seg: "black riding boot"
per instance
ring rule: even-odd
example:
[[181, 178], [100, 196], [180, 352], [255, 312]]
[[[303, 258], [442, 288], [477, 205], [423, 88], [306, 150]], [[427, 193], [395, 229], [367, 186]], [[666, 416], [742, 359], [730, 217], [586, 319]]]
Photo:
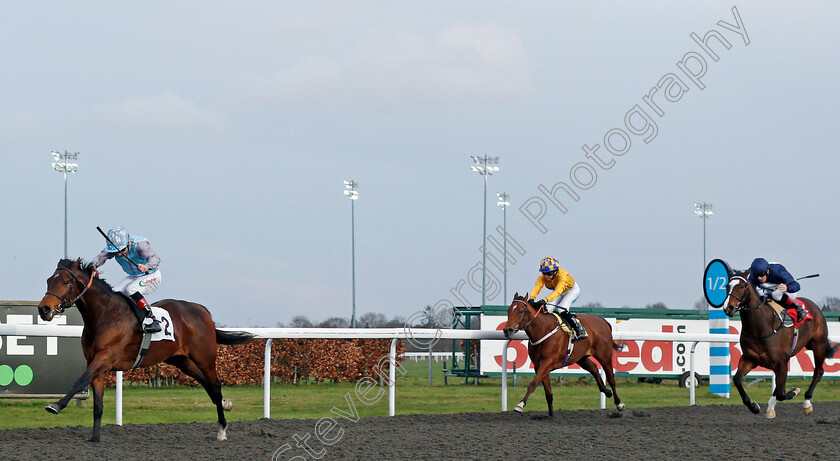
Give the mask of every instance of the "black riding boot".
[[145, 298], [139, 293], [135, 293], [131, 295], [131, 299], [146, 312], [146, 319], [142, 322], [141, 327], [144, 333], [156, 333], [162, 331], [160, 324], [157, 319], [154, 318], [151, 308]]
[[565, 310], [561, 310], [561, 315], [567, 322], [570, 325], [574, 332], [574, 336], [570, 341], [575, 342], [586, 337], [586, 333], [582, 331], [582, 326], [576, 321], [576, 317], [571, 313]]
[[782, 302], [789, 308], [796, 308], [797, 312], [797, 323], [803, 322], [808, 314], [808, 313], [804, 307], [804, 305], [797, 302], [792, 298], [785, 293], [782, 296]]

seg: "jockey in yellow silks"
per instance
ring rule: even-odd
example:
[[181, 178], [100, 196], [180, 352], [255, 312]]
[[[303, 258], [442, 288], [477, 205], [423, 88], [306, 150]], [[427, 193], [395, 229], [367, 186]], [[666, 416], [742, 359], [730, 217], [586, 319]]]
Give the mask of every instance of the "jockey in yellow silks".
[[560, 267], [556, 257], [546, 257], [541, 261], [539, 270], [540, 274], [530, 295], [535, 301], [544, 287], [553, 291], [541, 299], [534, 302], [538, 305], [544, 306], [547, 312], [557, 312], [573, 327], [576, 335], [573, 341], [585, 337], [585, 333], [581, 331], [579, 323], [575, 321], [575, 316], [570, 312], [571, 304], [580, 296], [580, 288], [572, 276]]

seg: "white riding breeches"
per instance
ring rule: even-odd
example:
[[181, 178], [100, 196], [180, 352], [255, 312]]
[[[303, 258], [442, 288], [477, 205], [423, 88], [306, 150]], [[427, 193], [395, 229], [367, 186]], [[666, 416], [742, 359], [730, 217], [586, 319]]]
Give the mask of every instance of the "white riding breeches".
[[[763, 290], [765, 297], [769, 293], [773, 300], [780, 302], [782, 298], [784, 292], [780, 290], [776, 290], [777, 284], [772, 284], [767, 283], [760, 285], [759, 289]], [[796, 299], [796, 293], [787, 292], [788, 297], [792, 299]]]
[[158, 287], [162, 278], [160, 268], [153, 273], [139, 276], [128, 276], [123, 279], [114, 286], [114, 291], [122, 292], [128, 296], [130, 296], [135, 293], [139, 293], [144, 297], [155, 291]]
[[580, 296], [580, 288], [576, 282], [572, 287], [553, 301], [546, 303], [546, 310], [549, 312], [553, 312], [559, 309], [569, 311], [572, 304]]

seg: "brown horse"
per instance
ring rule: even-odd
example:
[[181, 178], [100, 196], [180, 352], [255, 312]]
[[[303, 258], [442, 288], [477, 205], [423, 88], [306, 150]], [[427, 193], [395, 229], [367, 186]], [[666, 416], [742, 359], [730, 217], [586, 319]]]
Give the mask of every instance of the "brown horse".
[[[589, 336], [574, 343], [573, 353], [566, 358], [570, 336], [561, 330], [557, 318], [553, 315], [539, 315], [542, 309], [534, 306], [531, 300], [526, 297], [519, 297], [518, 292], [508, 310], [508, 320], [503, 330], [506, 337], [512, 339], [514, 334], [520, 330], [524, 330], [529, 338], [528, 352], [535, 369], [535, 378], [528, 386], [524, 398], [513, 410], [522, 413], [529, 397], [540, 383], [543, 383], [549, 416], [554, 416], [553, 397], [549, 372], [575, 362], [592, 375], [595, 379], [600, 391], [608, 397], [612, 396], [618, 410], [623, 410], [627, 407], [622, 403], [616, 391], [614, 372], [612, 366], [613, 350], [621, 351], [622, 347], [613, 341], [611, 326], [602, 318], [591, 315], [577, 315]], [[611, 390], [606, 388], [601, 378], [596, 365], [589, 357], [595, 357], [603, 368]]]
[[783, 327], [783, 322], [773, 309], [760, 298], [755, 288], [748, 280], [749, 272], [735, 273], [729, 284], [728, 295], [724, 305], [724, 311], [730, 318], [739, 310], [742, 324], [740, 339], [742, 354], [733, 382], [746, 406], [755, 414], [760, 413], [760, 406], [750, 400], [744, 389], [742, 382], [743, 376], [759, 365], [775, 372], [776, 386], [768, 403], [766, 418], [776, 417], [775, 406], [777, 401], [788, 400], [799, 394], [800, 389], [792, 388], [785, 393], [789, 359], [805, 347], [813, 352], [815, 368], [811, 384], [805, 393], [804, 412], [809, 415], [813, 409], [811, 400], [814, 390], [824, 373], [824, 360], [833, 356], [837, 348], [828, 341], [828, 331], [824, 315], [814, 302], [805, 298], [797, 298], [804, 302], [813, 319], [806, 320], [798, 329], [798, 336], [795, 336], [795, 328]]
[[[114, 292], [109, 284], [98, 277], [96, 269], [78, 259], [74, 261], [65, 259], [59, 262], [56, 270], [47, 280], [47, 292], [37, 307], [42, 320], [48, 321], [76, 303], [84, 322], [81, 342], [87, 365], [86, 370], [62, 399], [45, 407], [48, 412], [57, 414], [65, 408], [74, 395], [91, 385], [93, 392], [93, 411], [94, 421], [91, 441], [98, 442], [100, 438], [105, 372], [131, 369], [140, 351], [142, 335], [140, 323], [132, 311], [129, 299], [120, 293]], [[225, 440], [227, 423], [224, 414], [225, 409], [229, 410], [233, 405], [222, 397], [221, 385], [216, 372], [217, 344], [243, 344], [251, 341], [254, 335], [244, 332], [227, 332], [216, 329], [210, 314], [204, 306], [190, 302], [167, 299], [152, 304], [169, 312], [173, 324], [167, 326], [174, 334], [175, 341], [154, 341], [138, 367], [147, 367], [162, 361], [177, 367], [202, 385], [217, 408], [219, 428], [217, 440]]]

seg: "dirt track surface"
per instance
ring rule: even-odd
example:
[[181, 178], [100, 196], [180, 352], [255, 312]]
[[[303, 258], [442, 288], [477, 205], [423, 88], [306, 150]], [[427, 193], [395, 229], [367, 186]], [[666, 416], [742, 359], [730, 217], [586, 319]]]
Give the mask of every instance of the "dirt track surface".
[[[619, 417], [614, 409], [598, 410], [558, 411], [552, 420], [545, 412], [507, 413], [480, 413], [453, 415], [421, 415], [363, 418], [356, 422], [336, 417], [337, 424], [328, 431], [329, 419], [319, 427], [322, 438], [333, 439], [331, 447], [322, 443], [315, 437], [317, 420], [268, 420], [232, 422], [228, 426], [228, 441], [216, 442], [217, 425], [204, 423], [154, 424], [103, 427], [102, 443], [89, 443], [90, 427], [0, 430], [0, 460], [158, 460], [165, 459], [231, 460], [312, 459], [319, 455], [323, 459], [559, 459], [583, 460], [604, 459], [803, 459], [840, 460], [840, 402], [815, 402], [815, 412], [809, 416], [803, 415], [800, 399], [778, 405], [776, 420], [767, 420], [763, 415], [753, 415], [743, 406], [729, 405], [628, 409]], [[298, 448], [295, 436], [304, 442]], [[279, 452], [286, 443], [291, 449]]]

